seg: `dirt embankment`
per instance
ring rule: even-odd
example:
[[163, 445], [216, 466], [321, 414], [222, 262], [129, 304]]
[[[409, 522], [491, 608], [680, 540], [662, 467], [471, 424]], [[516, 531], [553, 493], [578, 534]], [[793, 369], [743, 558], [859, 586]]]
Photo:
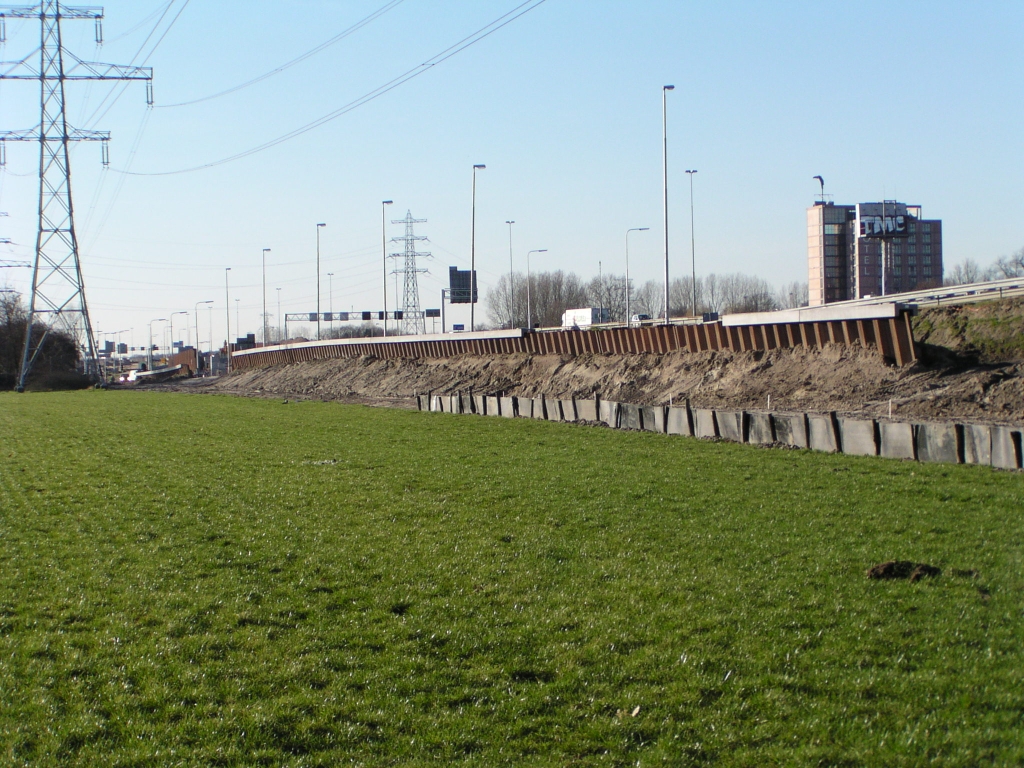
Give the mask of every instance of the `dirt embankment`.
[[[245, 372], [221, 379], [166, 386], [236, 394], [306, 398], [411, 406], [415, 394], [458, 392], [588, 398], [600, 393], [601, 398], [641, 404], [666, 404], [687, 399], [698, 407], [767, 409], [770, 395], [772, 410], [829, 411], [876, 416], [888, 415], [891, 404], [893, 418], [960, 419], [1017, 424], [1024, 423], [1024, 354], [1015, 357], [1006, 350], [1024, 349], [1024, 303], [1004, 305], [1001, 317], [989, 305], [924, 311], [915, 323], [925, 331], [921, 362], [904, 368], [888, 366], [875, 351], [854, 347], [828, 347], [822, 350], [778, 350], [756, 353], [713, 352], [694, 354], [679, 351], [662, 355], [587, 355], [576, 357], [513, 355], [488, 358], [463, 356], [445, 359], [357, 360], [326, 360]], [[978, 331], [988, 324], [1000, 330], [999, 344], [985, 342], [995, 334]]]

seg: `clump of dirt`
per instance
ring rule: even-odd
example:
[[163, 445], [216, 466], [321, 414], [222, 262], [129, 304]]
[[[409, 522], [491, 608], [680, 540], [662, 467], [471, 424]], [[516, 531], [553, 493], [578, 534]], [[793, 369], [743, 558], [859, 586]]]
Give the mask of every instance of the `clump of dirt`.
[[908, 579], [913, 583], [925, 577], [938, 577], [942, 571], [937, 567], [922, 563], [916, 563], [909, 561], [890, 561], [878, 564], [868, 569], [867, 574], [868, 579]]

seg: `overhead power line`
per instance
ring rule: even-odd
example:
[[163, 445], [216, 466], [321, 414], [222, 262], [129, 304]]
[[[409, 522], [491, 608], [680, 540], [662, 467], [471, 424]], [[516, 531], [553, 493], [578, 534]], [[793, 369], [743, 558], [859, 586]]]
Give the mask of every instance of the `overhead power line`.
[[543, 4], [547, 0], [527, 0], [508, 12], [428, 60], [347, 104], [300, 127], [254, 147], [224, 158], [188, 168], [167, 171], [147, 172], [113, 169], [119, 173], [138, 176], [168, 176], [199, 171], [232, 162], [261, 152], [297, 137], [336, 119], [372, 101], [430, 70], [479, 42]]
[[329, 47], [337, 43], [383, 15], [405, 0], [392, 0], [385, 5], [330, 39], [295, 58], [257, 77], [240, 84], [213, 94], [183, 102], [165, 105], [158, 105], [158, 108], [171, 108], [192, 105], [224, 96], [244, 89], [280, 73], [319, 53]]

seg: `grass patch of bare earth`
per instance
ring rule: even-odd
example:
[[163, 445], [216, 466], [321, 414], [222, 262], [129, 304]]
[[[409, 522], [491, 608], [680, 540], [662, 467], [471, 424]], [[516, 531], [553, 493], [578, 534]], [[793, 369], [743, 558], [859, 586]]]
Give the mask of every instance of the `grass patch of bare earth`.
[[[1006, 765], [1024, 762], [1024, 476], [981, 467], [929, 465], [752, 447], [534, 421], [452, 416], [336, 404], [146, 393], [0, 394], [0, 762], [9, 765], [632, 765]], [[934, 566], [939, 576], [869, 579], [867, 568], [891, 561]]]

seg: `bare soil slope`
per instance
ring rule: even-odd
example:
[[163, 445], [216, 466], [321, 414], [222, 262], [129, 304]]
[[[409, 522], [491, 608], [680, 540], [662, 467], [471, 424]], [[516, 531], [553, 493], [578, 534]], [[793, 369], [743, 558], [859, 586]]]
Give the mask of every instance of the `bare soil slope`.
[[199, 380], [167, 386], [214, 392], [412, 406], [415, 394], [466, 392], [587, 399], [597, 394], [606, 399], [643, 404], [666, 404], [687, 399], [696, 407], [767, 409], [769, 395], [773, 410], [829, 411], [876, 416], [892, 413], [895, 418], [952, 419], [1024, 424], [1024, 355], [1012, 352], [1024, 349], [1024, 302], [1010, 302], [957, 308], [928, 310], [915, 320], [924, 341], [921, 362], [903, 369], [887, 365], [876, 352], [858, 347], [829, 347], [822, 350], [779, 350], [757, 353], [722, 352], [693, 354], [682, 352], [620, 356], [590, 355], [575, 357], [513, 355], [488, 358], [465, 356], [443, 359], [382, 360], [368, 357], [355, 360], [328, 360], [244, 372], [216, 380]]

